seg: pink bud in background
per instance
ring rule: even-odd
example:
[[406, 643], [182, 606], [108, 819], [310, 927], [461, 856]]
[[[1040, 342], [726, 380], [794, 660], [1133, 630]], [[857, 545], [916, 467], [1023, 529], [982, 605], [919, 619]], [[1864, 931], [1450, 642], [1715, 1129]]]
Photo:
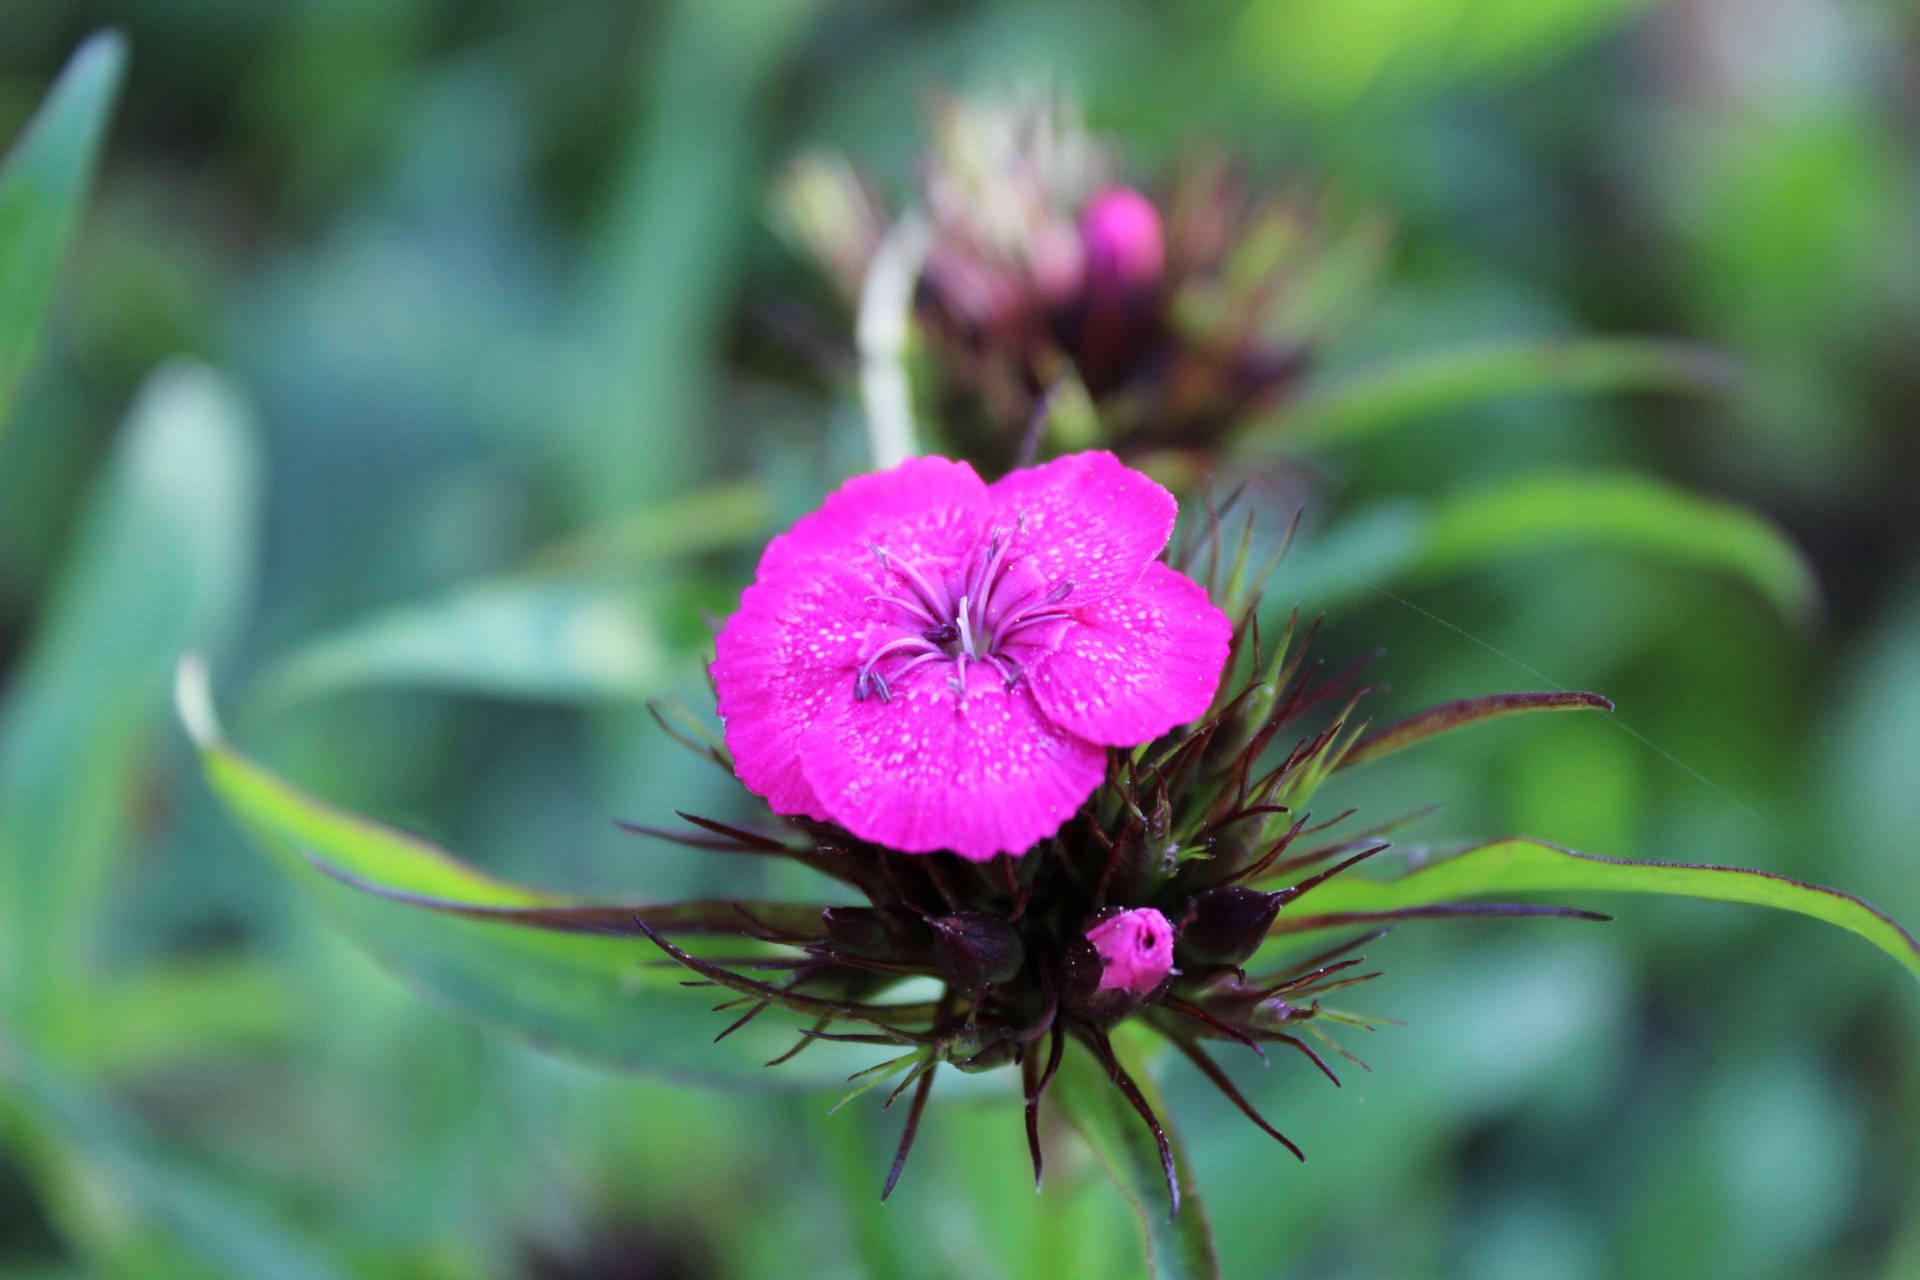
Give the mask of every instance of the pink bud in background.
[[1160, 217], [1151, 202], [1133, 188], [1117, 186], [1104, 189], [1086, 206], [1081, 225], [1086, 281], [1091, 289], [1112, 294], [1133, 294], [1157, 290], [1164, 271], [1165, 250]]
[[1167, 918], [1155, 908], [1143, 907], [1121, 912], [1102, 921], [1084, 935], [1100, 955], [1103, 966], [1097, 991], [1123, 990], [1136, 997], [1146, 997], [1164, 980], [1173, 967], [1173, 930]]

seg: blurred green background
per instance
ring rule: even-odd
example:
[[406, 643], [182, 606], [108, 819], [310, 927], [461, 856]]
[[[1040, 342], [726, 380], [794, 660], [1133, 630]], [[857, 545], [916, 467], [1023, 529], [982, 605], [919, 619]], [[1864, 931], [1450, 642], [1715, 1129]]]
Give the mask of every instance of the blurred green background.
[[[641, 700], [671, 695], [705, 714], [703, 614], [728, 611], [763, 539], [863, 461], [857, 402], [782, 343], [781, 306], [821, 290], [767, 217], [773, 175], [803, 147], [839, 147], [897, 196], [911, 189], [930, 95], [1048, 82], [1074, 94], [1144, 182], [1197, 140], [1227, 145], [1269, 183], [1317, 183], [1396, 228], [1379, 291], [1319, 359], [1329, 377], [1480, 340], [1645, 332], [1711, 343], [1740, 370], [1725, 396], [1496, 396], [1296, 458], [1328, 536], [1282, 567], [1271, 594], [1329, 614], [1319, 651], [1338, 658], [1384, 645], [1382, 711], [1551, 680], [1615, 697], [1619, 719], [1553, 717], [1492, 724], [1337, 784], [1376, 818], [1438, 801], [1420, 840], [1527, 833], [1607, 856], [1742, 864], [1856, 891], [1912, 926], [1920, 905], [1920, 8], [1887, 0], [1254, 0], [1233, 4], [456, 3], [452, 0], [0, 0], [0, 140], [12, 140], [87, 34], [117, 26], [131, 54], [95, 186], [57, 276], [52, 308], [0, 441], [0, 828], [16, 864], [0, 882], [8, 1022], [0, 1031], [0, 1276], [601, 1277], [1135, 1274], [1134, 1227], [1111, 1186], [1068, 1146], [1033, 1196], [1012, 1105], [935, 1105], [899, 1193], [874, 1205], [899, 1116], [809, 1093], [726, 1092], [598, 1073], [473, 1026], [386, 973], [255, 852], [210, 798], [165, 702], [174, 653], [208, 648], [235, 740], [324, 797], [430, 836], [502, 875], [563, 891], [649, 897], [740, 890], [742, 868], [621, 836], [609, 820], [749, 814], [743, 796], [654, 727]], [[1772, 912], [1632, 899], [1612, 926], [1476, 923], [1387, 939], [1366, 1011], [1405, 1020], [1362, 1047], [1375, 1069], [1336, 1092], [1294, 1062], [1235, 1074], [1311, 1158], [1299, 1168], [1175, 1062], [1163, 1074], [1233, 1277], [1920, 1276], [1920, 1000], [1896, 964], [1841, 932]], [[1818, 619], [1792, 620], [1732, 575], [1573, 540], [1446, 571], [1389, 575], [1375, 549], [1402, 512], [1545, 467], [1633, 469], [1764, 512], [1807, 550], [1825, 600]], [[695, 998], [663, 1034], [703, 1039], [724, 1024]], [[542, 555], [593, 569], [564, 584], [518, 572]], [[449, 663], [447, 636], [478, 638], [485, 665]]]

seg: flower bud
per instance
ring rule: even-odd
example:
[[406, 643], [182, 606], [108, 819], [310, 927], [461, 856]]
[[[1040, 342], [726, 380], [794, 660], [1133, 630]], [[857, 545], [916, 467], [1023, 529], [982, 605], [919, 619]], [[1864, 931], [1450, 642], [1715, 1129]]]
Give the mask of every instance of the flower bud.
[[1282, 895], [1236, 886], [1210, 888], [1192, 899], [1177, 940], [1178, 956], [1183, 967], [1201, 968], [1242, 963], [1261, 945], [1281, 906]]
[[1083, 213], [1081, 229], [1086, 284], [1090, 291], [1108, 295], [1135, 295], [1157, 291], [1164, 272], [1165, 252], [1161, 220], [1153, 205], [1135, 189], [1116, 185], [1095, 196]]
[[1172, 927], [1163, 914], [1150, 907], [1109, 913], [1068, 944], [1064, 957], [1063, 1005], [1079, 1017], [1100, 1027], [1112, 1026], [1130, 1015], [1163, 987], [1172, 973]]
[[906, 963], [922, 963], [930, 957], [925, 935], [916, 927], [915, 918], [896, 911], [867, 907], [832, 907], [821, 912], [828, 942], [833, 950], [857, 957]]
[[979, 912], [960, 912], [942, 917], [929, 917], [926, 922], [933, 932], [936, 957], [942, 974], [955, 989], [974, 994], [989, 986], [1008, 981], [1017, 975], [1025, 963], [1025, 949], [1018, 931], [1002, 918]]
[[815, 153], [795, 160], [781, 177], [773, 193], [776, 226], [819, 264], [849, 304], [857, 303], [865, 275], [884, 234], [885, 215], [853, 167], [842, 157]]
[[1087, 931], [1085, 937], [1098, 953], [1103, 967], [1095, 990], [1124, 990], [1141, 999], [1151, 993], [1171, 972], [1173, 965], [1173, 930], [1165, 916], [1155, 908], [1143, 907], [1121, 912], [1106, 919]]

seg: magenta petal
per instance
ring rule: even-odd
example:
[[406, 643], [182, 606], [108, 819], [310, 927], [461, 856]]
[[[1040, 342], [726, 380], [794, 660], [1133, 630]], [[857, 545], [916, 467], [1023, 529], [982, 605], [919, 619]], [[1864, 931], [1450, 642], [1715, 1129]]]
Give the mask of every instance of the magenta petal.
[[842, 699], [808, 730], [801, 745], [803, 771], [827, 813], [857, 836], [906, 852], [947, 850], [972, 860], [985, 860], [1001, 852], [1019, 854], [1057, 830], [1089, 796], [1105, 775], [1104, 750], [1054, 726], [1039, 712], [1023, 681], [1009, 688], [988, 667], [973, 666], [964, 696], [942, 679], [922, 679], [897, 692], [891, 701]]
[[1057, 459], [1039, 467], [1012, 472], [989, 488], [996, 523], [1024, 528], [1018, 544], [1052, 583], [1072, 583], [1067, 605], [1102, 599], [1126, 588], [1166, 543], [1175, 522], [1177, 506], [1172, 494], [1143, 474], [1126, 467], [1108, 452], [1086, 452]]
[[856, 667], [870, 646], [880, 608], [868, 599], [873, 587], [854, 570], [828, 559], [798, 560], [777, 576], [750, 586], [717, 638], [712, 670], [727, 744], [742, 783], [768, 800], [774, 812], [829, 818], [798, 765], [800, 731], [835, 705], [853, 700]]
[[804, 557], [818, 555], [850, 561], [870, 556], [869, 543], [910, 562], [940, 562], [961, 556], [977, 540], [989, 505], [987, 488], [968, 464], [937, 457], [915, 457], [885, 472], [852, 476], [815, 511], [799, 520], [789, 531], [773, 539], [764, 551], [755, 576], [764, 579]]
[[1214, 699], [1228, 651], [1233, 624], [1197, 584], [1159, 561], [1153, 561], [1124, 594], [1071, 610], [1078, 625], [1067, 627], [1059, 647], [1028, 675], [1039, 706], [1056, 725], [1095, 742], [1110, 745], [1137, 745], [1204, 714]]

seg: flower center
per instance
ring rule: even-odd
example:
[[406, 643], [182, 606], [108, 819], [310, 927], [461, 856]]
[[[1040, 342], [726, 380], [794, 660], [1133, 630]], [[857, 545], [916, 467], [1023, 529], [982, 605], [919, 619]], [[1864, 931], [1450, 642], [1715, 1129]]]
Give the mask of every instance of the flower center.
[[998, 529], [960, 565], [957, 575], [929, 574], [873, 544], [869, 546], [888, 577], [886, 590], [868, 598], [889, 606], [897, 616], [899, 630], [876, 646], [856, 669], [854, 694], [858, 701], [875, 694], [884, 702], [892, 700], [891, 684], [921, 666], [950, 662], [949, 684], [964, 695], [969, 665], [981, 663], [991, 666], [1010, 689], [1023, 672], [1008, 643], [1031, 629], [1069, 616], [1055, 607], [1072, 591], [1071, 581], [1044, 587], [1027, 574], [1013, 572], [1024, 558], [1009, 554], [1009, 532]]

